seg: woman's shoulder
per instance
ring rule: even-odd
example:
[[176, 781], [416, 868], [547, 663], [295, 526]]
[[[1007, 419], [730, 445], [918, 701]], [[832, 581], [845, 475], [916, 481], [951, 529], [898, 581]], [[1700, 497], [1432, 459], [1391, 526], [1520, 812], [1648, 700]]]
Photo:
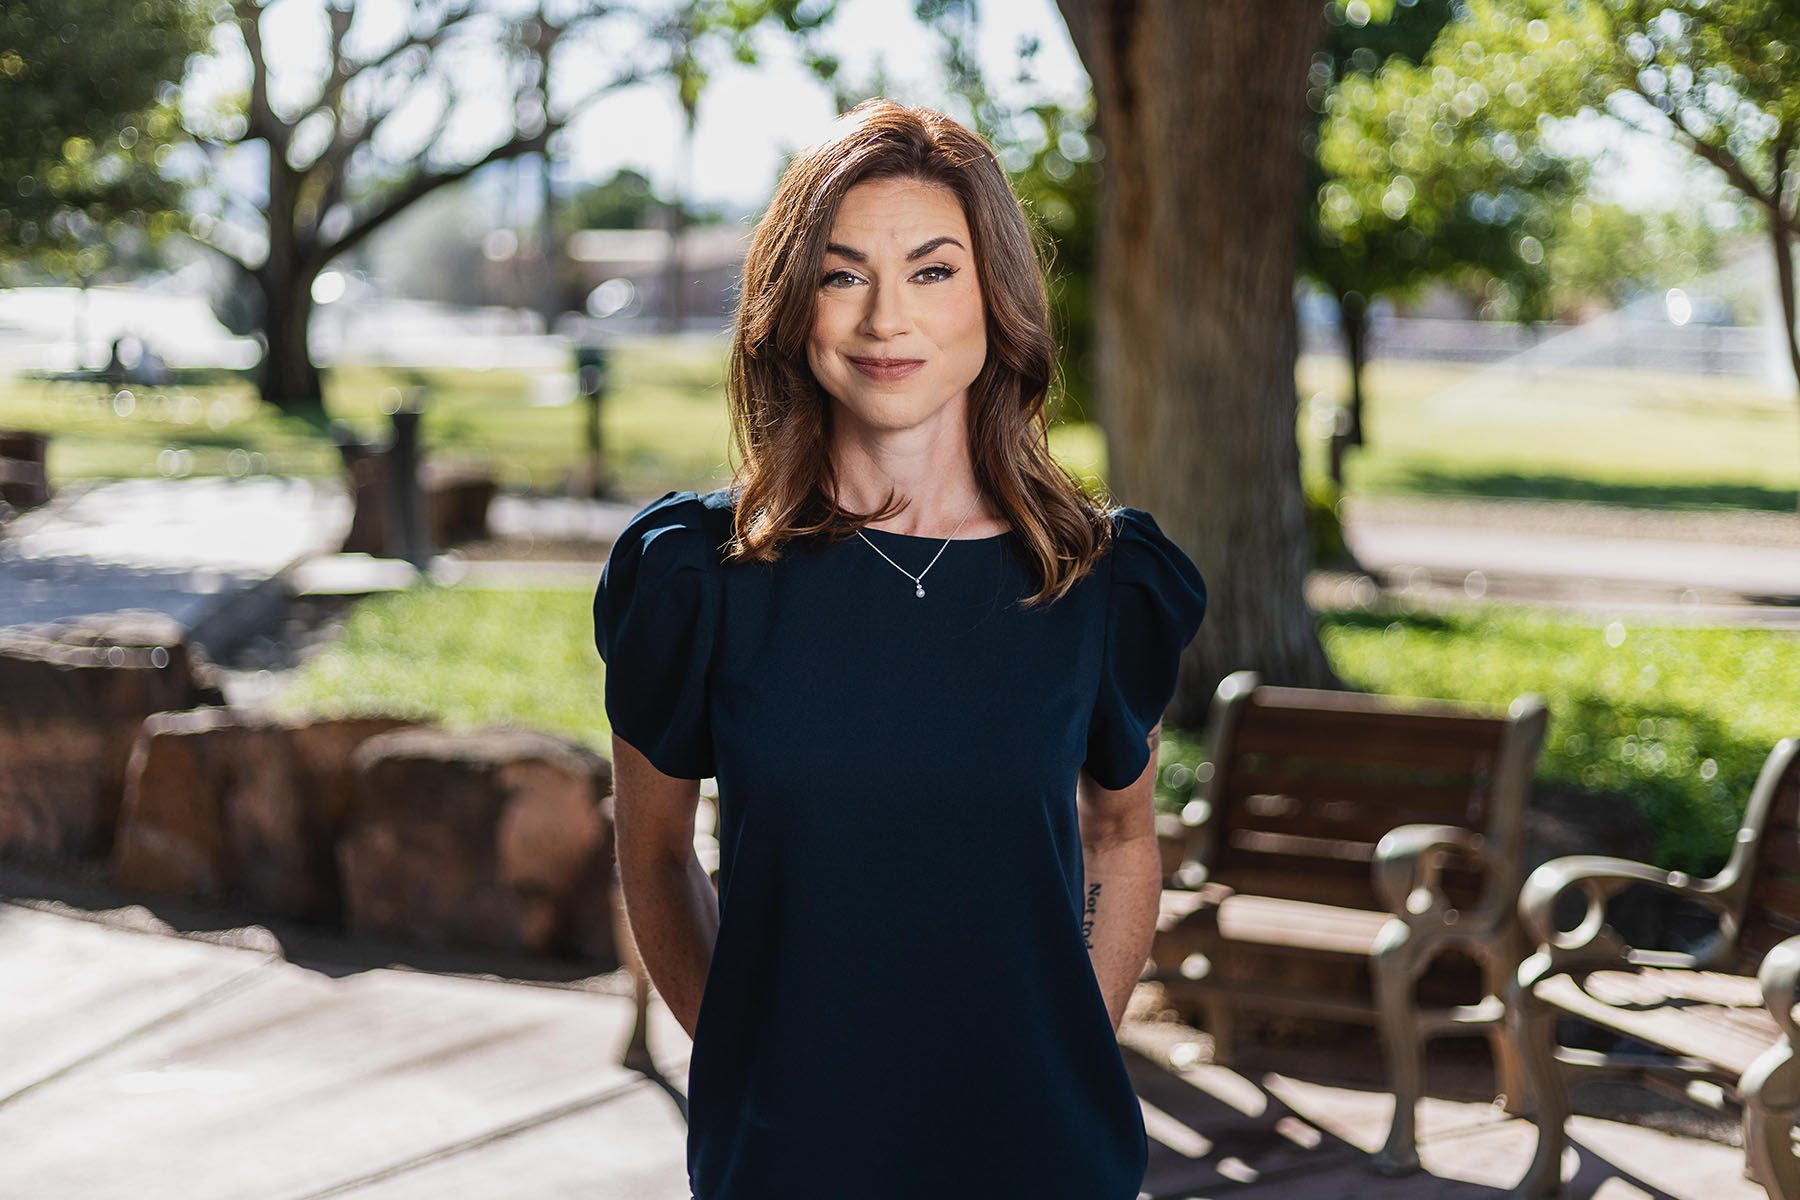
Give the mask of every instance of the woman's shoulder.
[[1164, 530], [1152, 513], [1143, 508], [1120, 505], [1108, 510], [1113, 524], [1112, 577], [1115, 585], [1153, 590], [1162, 595], [1167, 603], [1181, 611], [1197, 627], [1206, 605], [1206, 587], [1203, 574], [1190, 555]]
[[629, 519], [614, 543], [614, 554], [622, 549], [631, 555], [644, 555], [659, 543], [684, 558], [717, 563], [721, 546], [730, 537], [732, 496], [726, 487], [704, 492], [678, 489], [668, 491], [638, 508]]

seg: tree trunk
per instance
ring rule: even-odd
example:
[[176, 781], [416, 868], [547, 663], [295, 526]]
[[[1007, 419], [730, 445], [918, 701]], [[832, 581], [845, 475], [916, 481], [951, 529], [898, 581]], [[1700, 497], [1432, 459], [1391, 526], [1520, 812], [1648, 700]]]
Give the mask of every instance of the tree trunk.
[[1310, 565], [1296, 432], [1298, 335], [1294, 296], [1303, 181], [1301, 144], [1307, 67], [1324, 31], [1318, 0], [1058, 0], [1095, 92], [1101, 159], [1096, 402], [1107, 440], [1109, 485], [1119, 501], [1150, 510], [1167, 533], [1190, 553], [1207, 579], [1210, 610], [1187, 654], [1169, 721], [1191, 727], [1203, 723], [1219, 680], [1235, 669], [1255, 668], [1266, 682], [1295, 686], [1337, 687], [1302, 591]]
[[1349, 377], [1349, 402], [1336, 411], [1328, 445], [1329, 477], [1336, 492], [1341, 495], [1344, 487], [1343, 461], [1348, 448], [1363, 445], [1363, 379], [1366, 349], [1366, 299], [1361, 292], [1352, 289], [1335, 293], [1346, 347]]
[[268, 343], [257, 377], [262, 400], [287, 413], [302, 415], [323, 413], [322, 381], [307, 346], [307, 334], [313, 307], [310, 279], [272, 278], [265, 276], [263, 330]]
[[1352, 290], [1338, 297], [1350, 373], [1349, 428], [1346, 435], [1348, 444], [1360, 447], [1364, 444], [1364, 378], [1367, 350], [1367, 299], [1361, 292]]
[[311, 287], [321, 264], [314, 263], [316, 245], [299, 230], [300, 175], [287, 161], [284, 147], [270, 145], [268, 159], [268, 201], [266, 210], [270, 243], [264, 264], [255, 273], [263, 299], [262, 330], [267, 346], [257, 374], [261, 399], [284, 413], [303, 415], [323, 426], [323, 400], [320, 374], [311, 359], [306, 337], [313, 307]]
[[[1796, 325], [1796, 291], [1790, 228], [1782, 213], [1779, 201], [1770, 212], [1771, 233], [1773, 240], [1779, 296], [1785, 345], [1788, 351], [1797, 386], [1800, 386], [1800, 342], [1797, 338]], [[1797, 511], [1800, 511], [1800, 495], [1797, 495]]]

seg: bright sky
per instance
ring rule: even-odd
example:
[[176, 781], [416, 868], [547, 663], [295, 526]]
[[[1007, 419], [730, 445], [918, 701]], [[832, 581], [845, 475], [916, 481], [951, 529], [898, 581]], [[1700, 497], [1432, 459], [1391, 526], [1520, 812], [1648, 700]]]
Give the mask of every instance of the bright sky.
[[[752, 68], [723, 59], [702, 97], [693, 145], [689, 194], [693, 200], [750, 210], [766, 203], [784, 154], [820, 138], [835, 115], [829, 91], [804, 68], [792, 40], [771, 26], [758, 37], [762, 63]], [[681, 116], [670, 82], [659, 81], [626, 89], [595, 103], [570, 129], [569, 172], [578, 179], [603, 180], [625, 165], [643, 170], [664, 193], [672, 192], [678, 178]], [[1088, 83], [1053, 0], [989, 0], [981, 6], [978, 53], [991, 87], [1004, 98], [1048, 96], [1079, 104]], [[889, 78], [888, 94], [901, 102], [948, 107], [936, 39], [914, 19], [910, 0], [843, 0], [822, 46], [841, 60], [845, 78], [865, 81], [880, 64]], [[262, 21], [276, 106], [288, 112], [315, 94], [327, 47], [319, 0], [274, 0]], [[222, 53], [190, 70], [183, 101], [192, 108], [248, 85], [235, 32], [216, 34]], [[357, 21], [365, 52], [391, 44], [401, 31], [399, 0], [359, 0]], [[500, 141], [505, 114], [471, 107], [467, 117], [452, 125], [447, 135], [466, 158]], [[422, 138], [438, 114], [428, 100], [395, 117], [392, 143]], [[1020, 37], [1037, 36], [1036, 84], [1028, 89], [1013, 84]], [[582, 76], [590, 62], [596, 79], [619, 67], [596, 54], [568, 73], [571, 95], [590, 85]], [[471, 62], [458, 71], [475, 95], [485, 83], [497, 94], [498, 73]], [[256, 173], [245, 168], [233, 176], [251, 187]], [[632, 27], [619, 21], [618, 34]]]
[[[829, 92], [799, 62], [795, 48], [782, 37], [765, 39], [764, 66], [752, 68], [732, 64], [716, 76], [702, 98], [693, 149], [691, 195], [701, 202], [729, 202], [743, 208], [760, 207], [772, 190], [783, 154], [820, 138], [835, 115]], [[910, 0], [845, 0], [828, 43], [851, 79], [870, 77], [879, 58], [892, 82], [887, 94], [904, 103], [945, 106], [943, 77], [936, 41], [912, 16]], [[671, 188], [676, 178], [680, 112], [665, 86], [639, 88], [597, 105], [590, 118], [575, 126], [572, 169], [580, 177], [605, 178], [625, 164], [646, 170], [661, 190]], [[1018, 37], [1035, 34], [1042, 44], [1036, 59], [1037, 91], [1077, 104], [1089, 86], [1053, 0], [991, 0], [983, 6], [978, 50], [990, 85], [1005, 96], [1021, 90], [1004, 86], [1014, 78]]]
[[[717, 69], [699, 107], [688, 194], [695, 200], [749, 211], [766, 202], [784, 154], [822, 136], [835, 114], [829, 93], [799, 62], [795, 45], [773, 28], [761, 37], [762, 62], [754, 68], [727, 62]], [[572, 149], [566, 170], [577, 179], [602, 180], [624, 165], [643, 170], [665, 195], [673, 192], [679, 177], [680, 111], [666, 80], [621, 91], [594, 105], [570, 130]], [[1054, 0], [985, 0], [977, 49], [991, 86], [1005, 99], [1048, 96], [1073, 104], [1085, 95], [1088, 83]], [[947, 100], [936, 42], [913, 18], [911, 0], [843, 0], [824, 46], [841, 58], [848, 79], [868, 79], [879, 63], [890, 78], [888, 94], [903, 102], [956, 108]], [[1629, 207], [1660, 208], [1689, 197], [1724, 195], [1723, 183], [1666, 140], [1624, 134], [1615, 123], [1591, 119], [1567, 123], [1569, 147], [1600, 157], [1599, 191]], [[275, 0], [262, 22], [278, 105], [314, 95], [326, 48], [320, 0]], [[247, 84], [233, 32], [218, 35], [228, 52], [191, 72], [184, 99], [191, 106]], [[474, 108], [449, 128], [454, 150], [470, 158], [500, 140], [505, 113]], [[358, 0], [357, 30], [371, 49], [385, 46], [400, 33], [403, 0]], [[425, 135], [437, 113], [427, 100], [396, 117], [388, 136], [395, 150]], [[1023, 89], [1014, 83], [1017, 43], [1025, 35], [1039, 38], [1035, 85]], [[499, 94], [497, 75], [475, 62], [458, 71], [473, 93]], [[231, 174], [248, 192], [259, 186], [254, 164], [245, 161]], [[604, 77], [608, 64], [596, 54], [592, 59], [594, 77]]]

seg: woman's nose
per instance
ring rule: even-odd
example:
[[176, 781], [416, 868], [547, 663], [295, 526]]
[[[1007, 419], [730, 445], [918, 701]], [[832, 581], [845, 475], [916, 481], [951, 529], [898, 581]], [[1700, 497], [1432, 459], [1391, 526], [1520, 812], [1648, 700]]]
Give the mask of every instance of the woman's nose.
[[898, 286], [874, 285], [869, 290], [869, 297], [864, 322], [867, 333], [879, 336], [890, 336], [904, 331], [908, 323], [905, 301]]

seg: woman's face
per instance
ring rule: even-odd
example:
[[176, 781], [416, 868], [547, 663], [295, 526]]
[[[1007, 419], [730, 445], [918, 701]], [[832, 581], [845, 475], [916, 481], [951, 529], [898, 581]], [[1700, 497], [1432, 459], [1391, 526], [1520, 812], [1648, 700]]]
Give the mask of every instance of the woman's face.
[[[917, 426], [963, 396], [984, 365], [987, 352], [984, 306], [972, 253], [972, 240], [959, 199], [947, 189], [915, 180], [882, 179], [857, 183], [845, 194], [832, 227], [818, 285], [808, 352], [809, 366], [824, 389], [862, 421], [881, 429]], [[868, 363], [871, 359], [905, 360], [896, 371]]]

